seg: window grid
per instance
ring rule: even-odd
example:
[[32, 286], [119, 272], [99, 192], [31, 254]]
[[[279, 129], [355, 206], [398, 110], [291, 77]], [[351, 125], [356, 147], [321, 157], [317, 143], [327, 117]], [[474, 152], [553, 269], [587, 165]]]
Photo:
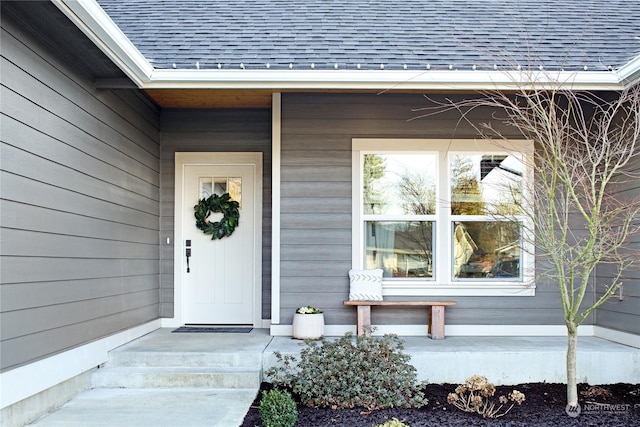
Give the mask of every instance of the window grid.
[[[432, 274], [413, 274], [408, 277], [385, 277], [384, 282], [385, 292], [390, 295], [419, 295], [431, 289], [472, 289], [469, 294], [481, 295], [484, 290], [495, 288], [506, 290], [513, 289], [516, 293], [524, 288], [532, 291], [519, 293], [523, 295], [532, 295], [533, 251], [524, 244], [522, 234], [527, 227], [519, 227], [519, 236], [516, 240], [520, 249], [504, 248], [503, 251], [512, 250], [507, 255], [519, 254], [518, 260], [505, 258], [499, 262], [503, 269], [498, 268], [497, 261], [492, 262], [491, 271], [484, 271], [480, 277], [455, 277], [454, 266], [454, 249], [453, 236], [456, 224], [469, 224], [477, 226], [482, 223], [495, 224], [500, 222], [494, 215], [478, 214], [454, 215], [451, 211], [451, 155], [472, 155], [486, 154], [487, 162], [499, 162], [509, 153], [485, 142], [471, 141], [442, 142], [425, 140], [402, 140], [409, 149], [405, 150], [403, 144], [382, 140], [354, 141], [354, 158], [358, 163], [357, 199], [358, 203], [357, 226], [359, 231], [354, 241], [354, 268], [365, 268], [367, 264], [367, 224], [374, 222], [409, 221], [426, 221], [434, 223], [432, 237], [433, 244], [432, 261]], [[408, 152], [412, 154], [433, 154], [437, 160], [435, 167], [435, 211], [430, 215], [364, 214], [363, 180], [365, 156], [371, 154], [389, 155]], [[526, 142], [517, 145], [518, 149], [513, 151], [522, 156], [525, 163], [530, 150], [530, 143]], [[525, 218], [510, 214], [508, 219], [518, 221], [524, 225]], [[416, 144], [430, 148], [425, 151], [415, 149]], [[523, 178], [525, 183], [529, 178], [525, 169]], [[496, 224], [497, 229], [505, 226]], [[480, 172], [486, 175], [488, 169]], [[439, 150], [433, 151], [435, 145]], [[394, 151], [387, 148], [394, 147]]]

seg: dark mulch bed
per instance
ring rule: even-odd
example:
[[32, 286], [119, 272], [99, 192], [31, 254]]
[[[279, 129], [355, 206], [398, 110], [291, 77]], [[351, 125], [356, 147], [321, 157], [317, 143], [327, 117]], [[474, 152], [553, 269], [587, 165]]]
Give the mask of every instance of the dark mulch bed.
[[[622, 426], [627, 427], [640, 426], [640, 384], [617, 384], [592, 387], [585, 384], [579, 385], [581, 412], [577, 417], [569, 417], [565, 411], [566, 397], [566, 386], [562, 384], [540, 383], [531, 383], [514, 386], [498, 386], [496, 396], [510, 393], [514, 388], [526, 394], [526, 401], [520, 406], [516, 406], [504, 417], [497, 419], [483, 419], [479, 415], [462, 412], [447, 402], [447, 395], [455, 389], [456, 385], [446, 384], [442, 385], [432, 384], [425, 387], [425, 395], [429, 400], [429, 405], [419, 409], [388, 409], [368, 412], [360, 409], [346, 410], [316, 409], [299, 406], [299, 417], [296, 426], [311, 426], [315, 427], [330, 426], [368, 427], [375, 426], [395, 417], [412, 427], [433, 426], [569, 426]], [[241, 427], [262, 427], [258, 408], [261, 392], [247, 414]], [[267, 390], [271, 387], [264, 383], [261, 390]]]

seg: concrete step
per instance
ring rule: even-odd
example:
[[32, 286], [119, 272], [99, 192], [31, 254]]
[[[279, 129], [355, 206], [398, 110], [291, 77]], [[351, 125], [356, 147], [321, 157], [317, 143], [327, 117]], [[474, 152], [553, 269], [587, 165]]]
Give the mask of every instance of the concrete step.
[[97, 388], [202, 388], [225, 389], [258, 389], [261, 382], [261, 368], [233, 367], [141, 367], [125, 366], [127, 367], [107, 367], [96, 370], [91, 377], [92, 387]]
[[205, 367], [213, 368], [218, 367], [242, 367], [259, 368], [262, 363], [262, 354], [255, 352], [180, 352], [154, 351], [135, 351], [118, 350], [110, 352], [107, 366], [122, 367]]
[[200, 388], [240, 390], [247, 389], [259, 389], [262, 378], [262, 364], [263, 353], [271, 338], [265, 331], [255, 331], [250, 334], [173, 334], [170, 329], [162, 329], [110, 351], [107, 363], [92, 373], [92, 387], [97, 388], [157, 389], [167, 388], [184, 389]]

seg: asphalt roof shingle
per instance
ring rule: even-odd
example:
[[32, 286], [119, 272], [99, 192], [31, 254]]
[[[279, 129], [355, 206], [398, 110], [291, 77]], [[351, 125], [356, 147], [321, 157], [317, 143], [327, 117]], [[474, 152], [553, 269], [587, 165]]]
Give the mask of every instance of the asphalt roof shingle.
[[386, 69], [438, 69], [460, 69], [504, 67], [513, 68], [517, 66], [536, 68], [599, 71], [618, 68], [640, 53], [640, 1], [616, 0], [569, 0], [557, 1], [521, 0], [431, 1], [399, 0], [375, 1], [337, 0], [97, 0], [101, 6], [154, 67], [187, 69], [202, 68], [238, 69], [241, 63], [248, 69], [272, 68], [317, 69], [350, 69], [380, 69], [382, 63]]

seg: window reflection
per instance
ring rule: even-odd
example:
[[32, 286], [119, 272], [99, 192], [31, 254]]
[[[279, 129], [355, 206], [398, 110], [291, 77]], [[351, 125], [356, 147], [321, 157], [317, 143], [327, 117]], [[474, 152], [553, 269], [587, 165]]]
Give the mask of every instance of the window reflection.
[[200, 200], [201, 199], [206, 199], [212, 195], [212, 178], [210, 177], [200, 177], [199, 180], [199, 188], [198, 192]]
[[452, 215], [484, 215], [488, 214], [503, 215], [513, 215], [519, 213], [521, 201], [523, 176], [522, 172], [523, 164], [521, 156], [501, 154], [482, 155], [470, 154], [453, 154], [450, 158], [451, 211]]
[[363, 213], [379, 215], [420, 215], [435, 214], [435, 193], [436, 159], [435, 155], [425, 154], [366, 154], [364, 158], [363, 181]]
[[520, 259], [521, 255], [521, 228], [518, 223], [499, 221], [467, 221], [453, 223], [452, 237], [454, 257], [453, 274], [455, 278], [516, 278], [521, 277]]
[[215, 177], [214, 180], [214, 194], [220, 196], [225, 193], [227, 193], [227, 178], [225, 177]]
[[228, 177], [228, 191], [231, 197], [231, 199], [237, 201], [239, 204], [239, 209], [242, 209], [242, 177]]
[[433, 222], [427, 221], [366, 221], [366, 269], [383, 268], [383, 277], [402, 277], [433, 278]]

